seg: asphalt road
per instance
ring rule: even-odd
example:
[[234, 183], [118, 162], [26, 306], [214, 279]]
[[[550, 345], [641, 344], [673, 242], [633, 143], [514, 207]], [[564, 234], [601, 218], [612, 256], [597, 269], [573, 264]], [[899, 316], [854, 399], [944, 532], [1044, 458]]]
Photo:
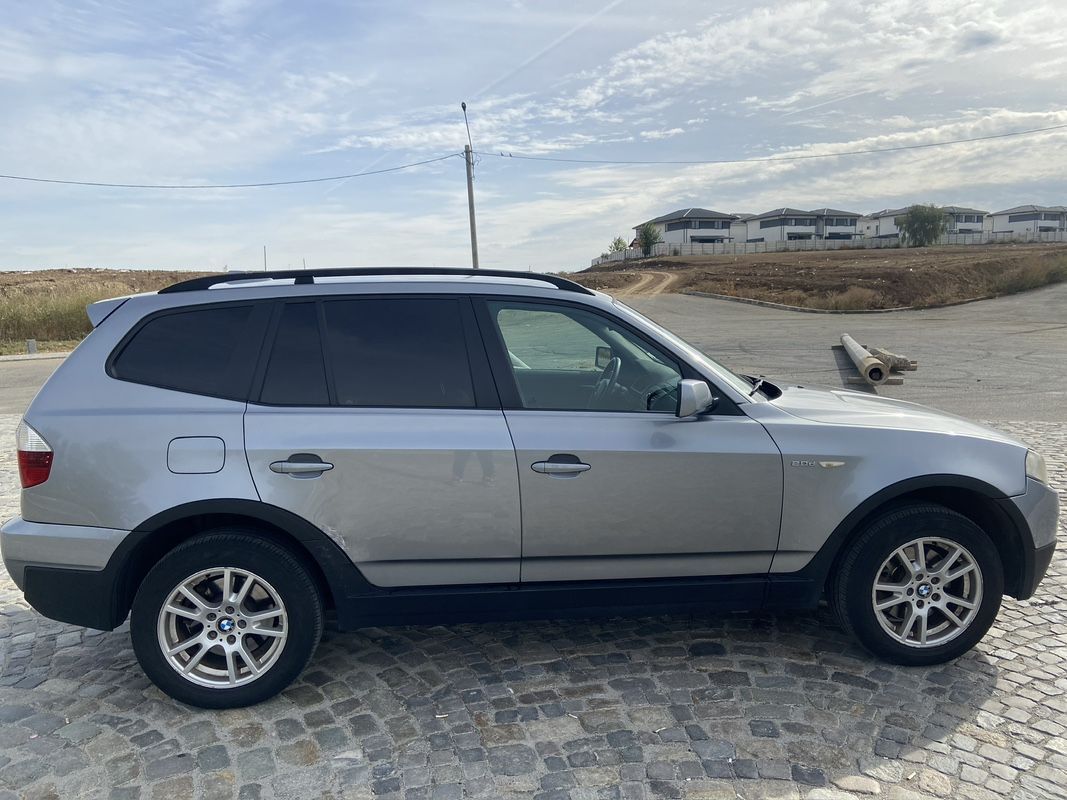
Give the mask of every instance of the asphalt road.
[[[701, 297], [670, 294], [626, 297], [625, 301], [739, 372], [765, 375], [773, 381], [842, 386], [854, 369], [838, 346], [840, 334], [847, 331], [862, 343], [884, 347], [919, 361], [919, 371], [906, 373], [904, 385], [879, 387], [876, 393], [931, 405], [960, 415], [981, 420], [1067, 421], [1067, 288], [1066, 284], [1024, 294], [941, 309], [870, 314], [814, 314], [785, 311]], [[59, 360], [0, 361], [0, 413], [21, 413]]]
[[662, 294], [651, 297], [627, 297], [624, 301], [739, 372], [765, 375], [771, 381], [844, 386], [848, 375], [857, 374], [839, 345], [841, 333], [849, 333], [860, 342], [903, 354], [919, 362], [919, 371], [905, 373], [904, 385], [877, 387], [879, 395], [922, 403], [963, 416], [980, 420], [1067, 421], [1067, 283], [1034, 292], [940, 309], [869, 314], [815, 314], [786, 311], [702, 297]]
[[0, 414], [22, 414], [40, 387], [62, 361], [58, 358], [39, 358], [30, 360], [0, 360]]

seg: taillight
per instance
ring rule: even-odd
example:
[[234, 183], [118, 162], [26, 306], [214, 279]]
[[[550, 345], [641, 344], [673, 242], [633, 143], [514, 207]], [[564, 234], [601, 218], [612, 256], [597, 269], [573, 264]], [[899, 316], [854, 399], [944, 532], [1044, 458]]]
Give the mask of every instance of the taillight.
[[25, 421], [21, 421], [16, 431], [17, 447], [17, 456], [21, 485], [24, 489], [41, 484], [48, 479], [53, 461], [53, 451], [46, 441], [31, 427]]

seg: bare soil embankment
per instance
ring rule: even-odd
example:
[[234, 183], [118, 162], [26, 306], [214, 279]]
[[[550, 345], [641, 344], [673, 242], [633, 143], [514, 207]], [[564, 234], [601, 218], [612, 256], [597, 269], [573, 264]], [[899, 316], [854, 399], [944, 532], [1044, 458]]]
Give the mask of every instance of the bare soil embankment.
[[989, 245], [985, 246], [783, 253], [688, 257], [671, 256], [600, 265], [567, 276], [587, 286], [624, 296], [676, 292], [698, 291], [816, 309], [855, 310], [939, 306], [980, 298], [1020, 292], [1067, 280], [1067, 245]]

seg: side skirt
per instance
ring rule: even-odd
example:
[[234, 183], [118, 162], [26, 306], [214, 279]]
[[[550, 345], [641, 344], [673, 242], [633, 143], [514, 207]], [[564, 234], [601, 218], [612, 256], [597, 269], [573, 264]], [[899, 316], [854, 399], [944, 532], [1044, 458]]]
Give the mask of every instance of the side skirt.
[[699, 610], [726, 612], [755, 611], [763, 608], [768, 581], [766, 575], [674, 580], [574, 582], [395, 589], [352, 595], [337, 610], [337, 628], [346, 630], [373, 625], [408, 624], [439, 624], [466, 621], [515, 620], [645, 615]]

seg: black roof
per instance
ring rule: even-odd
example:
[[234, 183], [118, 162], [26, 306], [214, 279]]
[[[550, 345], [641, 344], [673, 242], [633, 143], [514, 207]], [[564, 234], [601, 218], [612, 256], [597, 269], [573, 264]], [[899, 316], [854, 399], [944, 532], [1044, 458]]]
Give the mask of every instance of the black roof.
[[967, 207], [951, 206], [943, 206], [942, 210], [947, 213], [954, 214], [972, 214], [985, 215], [989, 212], [981, 210]]
[[811, 210], [804, 210], [788, 207], [783, 207], [746, 218], [749, 220], [756, 220], [783, 217], [808, 216], [834, 216], [859, 217], [863, 215], [861, 213], [827, 208]]
[[[661, 216], [648, 221], [642, 225], [651, 223], [656, 224], [685, 219], [723, 219], [734, 220], [738, 219], [737, 215], [711, 210], [700, 208], [684, 208]], [[633, 229], [641, 227], [640, 225]]]
[[1030, 204], [1026, 205], [1022, 205], [995, 212], [990, 212], [994, 215], [1000, 215], [1033, 212], [1041, 212], [1062, 213], [1067, 212], [1067, 206], [1045, 206]]

